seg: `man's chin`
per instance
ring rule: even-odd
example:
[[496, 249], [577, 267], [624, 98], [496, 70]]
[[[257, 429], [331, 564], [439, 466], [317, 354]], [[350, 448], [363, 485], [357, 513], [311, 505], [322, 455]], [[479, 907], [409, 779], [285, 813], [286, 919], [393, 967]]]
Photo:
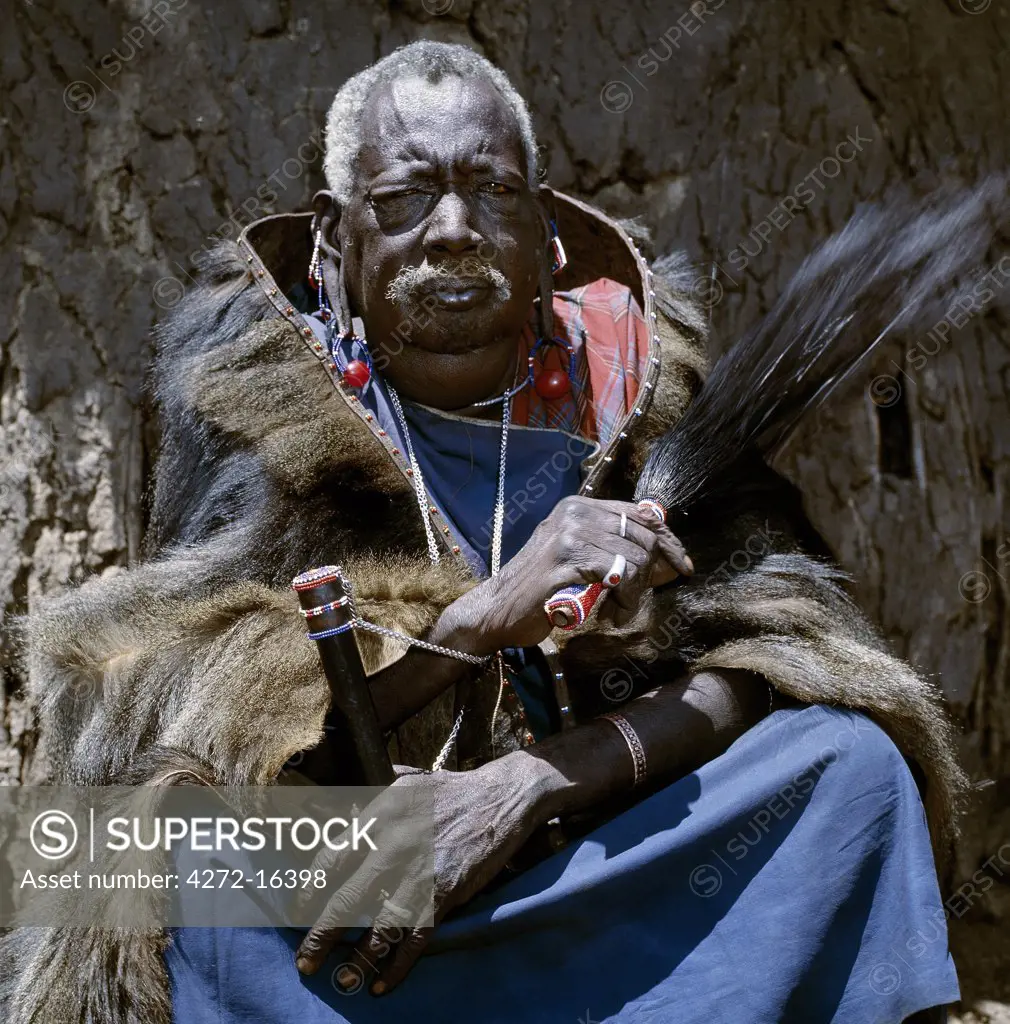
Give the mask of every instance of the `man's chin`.
[[422, 331], [417, 332], [410, 340], [414, 347], [436, 354], [457, 355], [480, 350], [499, 342], [502, 336], [501, 325], [493, 314], [495, 310], [485, 308], [454, 311], [438, 308], [431, 311], [430, 320]]

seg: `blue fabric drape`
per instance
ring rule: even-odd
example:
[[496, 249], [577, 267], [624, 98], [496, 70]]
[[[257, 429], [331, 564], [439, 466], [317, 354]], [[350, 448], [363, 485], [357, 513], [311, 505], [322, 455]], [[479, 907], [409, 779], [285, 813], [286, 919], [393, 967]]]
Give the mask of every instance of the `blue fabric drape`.
[[330, 980], [347, 950], [337, 952], [318, 976], [303, 980], [292, 962], [302, 932], [291, 929], [177, 929], [167, 955], [177, 1024], [256, 1024], [291, 1021], [301, 1024], [552, 1024], [579, 1021], [676, 1024], [895, 1024], [919, 1009], [952, 1001], [959, 997], [922, 805], [907, 764], [880, 728], [858, 713], [821, 706], [779, 710], [749, 731], [719, 758], [648, 798], [583, 839], [474, 903], [437, 930], [433, 946], [401, 988], [377, 1000], [363, 990], [352, 996], [339, 994]]

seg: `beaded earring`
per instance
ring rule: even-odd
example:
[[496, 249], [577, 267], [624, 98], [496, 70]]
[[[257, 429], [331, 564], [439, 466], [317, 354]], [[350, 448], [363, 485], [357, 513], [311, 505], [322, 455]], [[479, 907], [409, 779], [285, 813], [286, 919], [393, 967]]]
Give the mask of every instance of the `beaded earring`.
[[[338, 354], [338, 342], [343, 339], [355, 340], [345, 295], [342, 260], [338, 273], [338, 312], [336, 317], [326, 294], [323, 278], [322, 251], [322, 232], [316, 229], [313, 250], [308, 272], [309, 285], [318, 292], [318, 315], [320, 320], [327, 325], [326, 329], [331, 357], [339, 369]], [[364, 359], [350, 359], [341, 372], [344, 384], [355, 389], [363, 388], [371, 378], [371, 359], [362, 340]]]
[[[575, 360], [574, 347], [561, 337], [539, 339], [528, 356], [528, 378], [537, 394], [545, 400], [556, 400], [574, 391], [575, 387]], [[536, 357], [541, 348], [551, 345], [558, 345], [566, 351], [568, 356], [568, 368], [567, 373], [560, 370], [549, 370], [543, 367], [536, 373]]]
[[[575, 362], [573, 346], [554, 333], [553, 294], [553, 275], [563, 269], [567, 263], [567, 258], [559, 237], [555, 223], [552, 219], [549, 223], [551, 233], [547, 243], [552, 255], [551, 264], [544, 260], [541, 265], [537, 306], [538, 326], [538, 339], [528, 356], [528, 384], [532, 386], [538, 396], [546, 400], [557, 400], [575, 391]], [[549, 347], [556, 345], [567, 351], [568, 361], [567, 373], [560, 370], [546, 368], [543, 363]], [[537, 356], [540, 352], [541, 368], [537, 371]]]
[[311, 288], [317, 292], [318, 298], [318, 315], [320, 320], [325, 323], [329, 321], [333, 314], [326, 295], [323, 281], [321, 253], [321, 241], [322, 235], [321, 230], [317, 229], [314, 239], [314, 245], [307, 276]]
[[366, 360], [350, 360], [343, 371], [342, 377], [345, 384], [350, 387], [362, 389], [371, 378], [370, 359], [366, 352]]
[[[331, 357], [335, 366], [340, 372], [344, 384], [349, 387], [359, 389], [365, 387], [372, 375], [372, 360], [364, 340], [356, 337], [353, 332], [341, 333], [335, 320], [333, 320], [326, 325], [327, 341]], [[342, 355], [339, 342], [346, 340], [350, 342], [359, 341], [363, 358], [349, 359], [341, 369]]]

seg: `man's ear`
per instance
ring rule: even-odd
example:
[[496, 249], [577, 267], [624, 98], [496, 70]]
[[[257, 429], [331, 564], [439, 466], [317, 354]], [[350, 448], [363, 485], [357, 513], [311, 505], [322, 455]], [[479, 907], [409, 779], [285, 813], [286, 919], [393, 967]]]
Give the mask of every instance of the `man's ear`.
[[340, 244], [338, 234], [342, 210], [341, 204], [334, 193], [328, 190], [320, 190], [313, 197], [312, 204], [314, 215], [312, 225], [312, 233], [314, 237], [317, 231], [322, 231], [322, 247], [327, 254], [339, 261], [340, 255]]

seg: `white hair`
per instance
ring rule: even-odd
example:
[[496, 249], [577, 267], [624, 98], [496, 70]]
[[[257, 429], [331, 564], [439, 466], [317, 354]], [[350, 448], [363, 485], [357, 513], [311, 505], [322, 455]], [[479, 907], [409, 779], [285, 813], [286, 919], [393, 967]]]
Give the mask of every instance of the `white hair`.
[[482, 56], [465, 46], [424, 40], [403, 46], [352, 77], [339, 89], [328, 112], [325, 141], [324, 171], [328, 186], [342, 204], [350, 199], [361, 143], [360, 130], [363, 111], [368, 98], [376, 87], [401, 76], [418, 75], [435, 84], [448, 74], [462, 78], [481, 77], [488, 79], [501, 95], [515, 116], [525, 152], [528, 182], [532, 189], [537, 185], [537, 145], [528, 108], [505, 74]]

